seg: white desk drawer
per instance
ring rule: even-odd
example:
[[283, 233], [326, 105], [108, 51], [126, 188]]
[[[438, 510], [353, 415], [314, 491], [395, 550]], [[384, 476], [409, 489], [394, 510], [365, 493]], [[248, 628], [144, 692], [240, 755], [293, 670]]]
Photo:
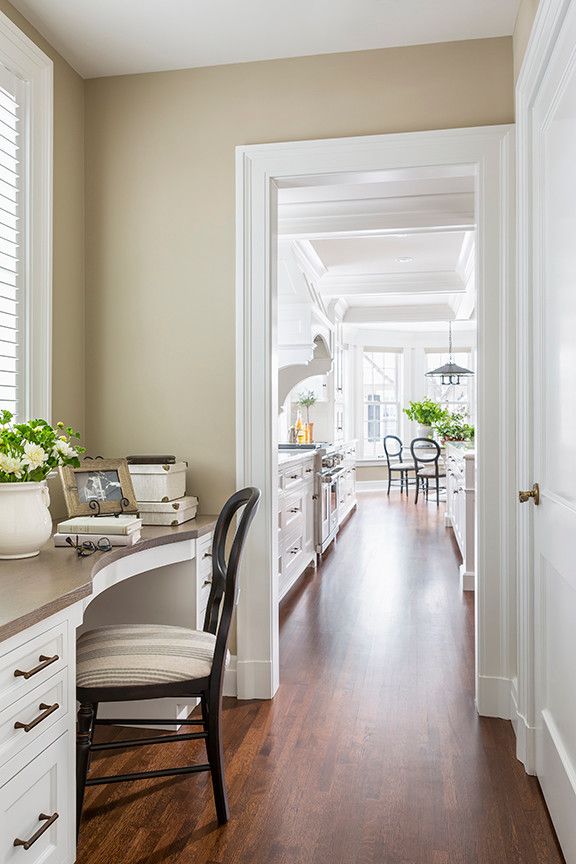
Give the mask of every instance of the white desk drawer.
[[0, 712], [0, 766], [2, 765], [54, 725], [67, 713], [68, 707], [67, 670], [65, 668]]
[[0, 658], [0, 710], [31, 691], [67, 665], [68, 661], [68, 634], [66, 622], [50, 629], [31, 640], [25, 642]]
[[68, 796], [74, 793], [68, 788], [69, 748], [68, 733], [65, 733], [24, 768], [0, 789], [0, 861], [4, 864], [67, 864], [73, 860], [72, 846], [74, 833], [70, 820], [71, 807]]

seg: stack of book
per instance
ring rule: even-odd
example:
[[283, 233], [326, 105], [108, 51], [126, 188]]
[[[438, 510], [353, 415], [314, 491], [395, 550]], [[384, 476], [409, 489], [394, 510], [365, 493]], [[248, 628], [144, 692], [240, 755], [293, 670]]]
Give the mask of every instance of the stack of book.
[[74, 517], [58, 523], [54, 541], [56, 546], [68, 546], [67, 538], [71, 538], [74, 543], [92, 542], [97, 545], [99, 539], [106, 538], [112, 546], [130, 546], [135, 544], [141, 537], [142, 520], [134, 515], [125, 514], [117, 516], [105, 516], [101, 517], [87, 516]]

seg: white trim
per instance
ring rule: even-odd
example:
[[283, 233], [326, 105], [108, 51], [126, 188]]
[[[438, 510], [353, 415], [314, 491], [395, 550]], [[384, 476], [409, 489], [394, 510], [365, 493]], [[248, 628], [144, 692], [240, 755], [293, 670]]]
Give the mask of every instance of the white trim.
[[[509, 627], [508, 590], [501, 581], [514, 575], [499, 564], [510, 559], [511, 536], [501, 534], [499, 517], [514, 493], [507, 474], [494, 496], [494, 480], [500, 469], [498, 448], [493, 448], [489, 430], [502, 428], [499, 388], [506, 386], [506, 400], [513, 400], [509, 382], [500, 379], [500, 354], [508, 352], [508, 334], [500, 331], [502, 306], [515, 296], [509, 252], [512, 210], [506, 173], [512, 171], [513, 126], [493, 126], [476, 128], [237, 147], [237, 388], [237, 481], [240, 487], [251, 483], [262, 488], [262, 503], [247, 544], [238, 613], [238, 694], [240, 698], [273, 697], [279, 684], [278, 635], [277, 533], [274, 515], [277, 511], [277, 393], [275, 252], [277, 187], [303, 182], [301, 178], [323, 175], [336, 181], [339, 173], [406, 168], [468, 166], [477, 179], [477, 280], [479, 332], [478, 469], [477, 632], [476, 696], [479, 713], [491, 713], [492, 703], [484, 705], [485, 691], [479, 679], [505, 679], [510, 673], [508, 662]], [[509, 329], [515, 323], [506, 318]]]
[[[543, 77], [572, 0], [541, 0], [538, 9], [516, 88], [517, 140], [517, 275], [518, 284], [516, 310], [517, 330], [517, 356], [519, 360], [516, 371], [517, 390], [517, 488], [528, 488], [534, 479], [532, 426], [533, 422], [532, 381], [531, 359], [534, 334], [532, 308], [532, 259], [533, 203], [533, 110]], [[518, 678], [517, 709], [526, 733], [518, 736], [517, 754], [529, 773], [536, 772], [534, 737], [536, 722], [535, 689], [535, 658], [534, 583], [532, 513], [526, 508], [520, 508], [516, 514], [517, 530], [517, 636]]]
[[27, 181], [28, 191], [25, 212], [27, 246], [25, 255], [27, 322], [27, 376], [26, 417], [42, 417], [51, 421], [52, 385], [52, 254], [53, 142], [53, 62], [5, 15], [0, 12], [0, 62], [28, 84], [28, 108], [29, 112], [28, 141], [29, 154]]

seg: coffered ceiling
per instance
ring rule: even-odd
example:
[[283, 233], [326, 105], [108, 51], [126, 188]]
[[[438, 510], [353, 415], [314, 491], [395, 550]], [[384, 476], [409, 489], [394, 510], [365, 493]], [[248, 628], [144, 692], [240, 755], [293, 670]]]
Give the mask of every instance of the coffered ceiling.
[[438, 168], [419, 175], [373, 176], [344, 178], [328, 184], [279, 190], [279, 230], [282, 243], [289, 245], [326, 306], [337, 302], [344, 311], [344, 322], [349, 326], [411, 329], [414, 325], [436, 327], [448, 319], [473, 325], [475, 306], [474, 266], [475, 209], [474, 178], [470, 169], [463, 168], [461, 172], [447, 172], [441, 177]]
[[97, 0], [11, 0], [14, 4], [85, 78], [215, 65], [260, 60], [510, 35], [513, 31], [519, 0], [292, 0], [288, 4], [275, 0]]

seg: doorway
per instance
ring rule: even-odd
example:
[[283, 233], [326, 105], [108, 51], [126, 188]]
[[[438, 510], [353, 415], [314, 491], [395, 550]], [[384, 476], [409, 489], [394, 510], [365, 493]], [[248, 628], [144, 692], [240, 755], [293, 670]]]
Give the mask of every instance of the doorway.
[[515, 616], [514, 554], [512, 541], [514, 526], [514, 405], [513, 401], [514, 347], [514, 291], [512, 243], [513, 171], [513, 127], [508, 126], [243, 147], [237, 150], [237, 477], [239, 485], [256, 484], [263, 490], [262, 506], [246, 554], [238, 611], [237, 685], [239, 698], [271, 698], [279, 685], [277, 547], [277, 441], [277, 369], [277, 198], [279, 189], [309, 185], [310, 178], [332, 185], [352, 176], [393, 172], [427, 177], [439, 170], [460, 172], [465, 164], [474, 175], [476, 192], [478, 329], [478, 427], [485, 432], [478, 438], [476, 590], [476, 706], [482, 715], [510, 718], [515, 662], [513, 643]]

